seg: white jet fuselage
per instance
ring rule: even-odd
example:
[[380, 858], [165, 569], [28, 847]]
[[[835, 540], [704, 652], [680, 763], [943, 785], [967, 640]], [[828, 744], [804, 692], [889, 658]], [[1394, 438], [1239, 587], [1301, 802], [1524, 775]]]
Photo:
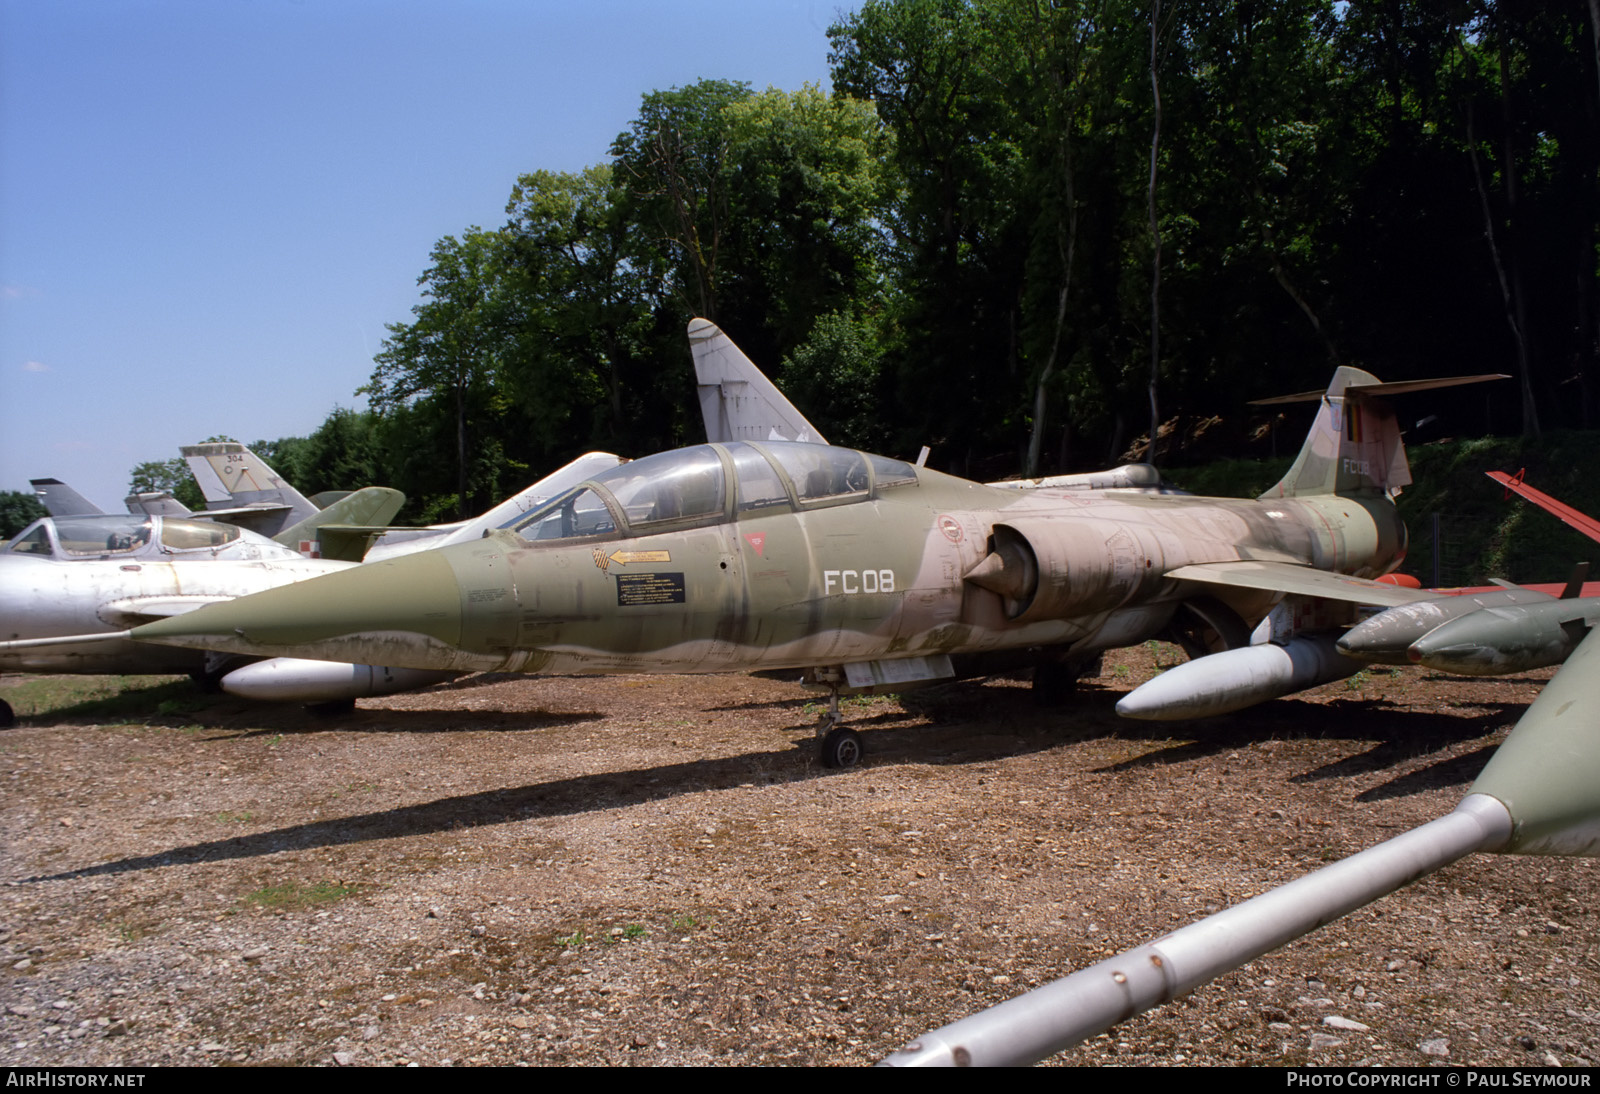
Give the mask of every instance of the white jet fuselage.
[[[9, 554], [0, 555], [0, 640], [32, 639], [114, 632], [207, 605], [348, 568], [350, 563], [296, 557], [254, 561], [204, 560], [69, 560]], [[140, 674], [201, 672], [205, 669], [206, 653], [121, 640], [98, 641], [0, 651], [0, 671], [45, 673]]]

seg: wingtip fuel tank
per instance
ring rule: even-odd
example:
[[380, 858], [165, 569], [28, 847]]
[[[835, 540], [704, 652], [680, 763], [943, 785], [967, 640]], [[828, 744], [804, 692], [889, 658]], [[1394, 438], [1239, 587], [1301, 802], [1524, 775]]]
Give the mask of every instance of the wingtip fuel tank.
[[1284, 643], [1269, 642], [1211, 654], [1173, 667], [1128, 693], [1116, 705], [1117, 714], [1131, 719], [1160, 721], [1202, 718], [1236, 711], [1269, 700], [1348, 677], [1361, 669], [1361, 663], [1340, 655], [1330, 635], [1295, 636]]
[[1593, 597], [1484, 607], [1438, 626], [1413, 642], [1407, 650], [1408, 660], [1432, 669], [1464, 675], [1494, 676], [1533, 670], [1563, 663], [1600, 618], [1600, 601]]
[[1487, 608], [1552, 603], [1556, 600], [1548, 594], [1527, 589], [1509, 588], [1456, 596], [1443, 596], [1410, 604], [1396, 606], [1374, 615], [1351, 628], [1339, 639], [1337, 645], [1340, 653], [1364, 662], [1395, 665], [1405, 665], [1413, 663], [1406, 653], [1412, 645], [1437, 628]]
[[249, 700], [321, 704], [396, 694], [456, 679], [461, 673], [441, 670], [424, 670], [290, 658], [275, 658], [243, 666], [223, 676], [217, 683], [224, 692]]

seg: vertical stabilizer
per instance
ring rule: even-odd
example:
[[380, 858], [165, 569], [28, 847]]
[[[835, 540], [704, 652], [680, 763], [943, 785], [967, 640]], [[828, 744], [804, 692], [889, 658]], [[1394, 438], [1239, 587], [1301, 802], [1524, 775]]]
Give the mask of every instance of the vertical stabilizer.
[[1397, 421], [1390, 405], [1373, 393], [1385, 387], [1372, 374], [1347, 366], [1340, 366], [1325, 393], [1312, 392], [1261, 400], [1251, 405], [1268, 405], [1317, 399], [1321, 402], [1314, 424], [1294, 464], [1282, 480], [1261, 497], [1267, 498], [1354, 493], [1396, 494], [1412, 481]]
[[130, 514], [158, 515], [185, 518], [192, 515], [191, 510], [167, 491], [155, 491], [130, 494], [125, 499], [126, 508]]
[[272, 536], [278, 542], [311, 557], [357, 562], [361, 561], [371, 542], [395, 516], [406, 500], [404, 494], [391, 488], [367, 487], [352, 492], [340, 500]]
[[276, 531], [307, 519], [319, 512], [317, 507], [286, 482], [248, 448], [238, 442], [211, 442], [181, 447], [181, 453], [188, 463], [206, 500], [207, 509], [263, 507], [286, 507], [288, 512]]
[[824, 444], [829, 443], [714, 323], [702, 318], [694, 318], [687, 329], [696, 372], [698, 396], [709, 442], [790, 440]]
[[86, 515], [100, 515], [103, 511], [70, 486], [55, 478], [30, 479], [33, 490], [51, 517], [60, 517]]

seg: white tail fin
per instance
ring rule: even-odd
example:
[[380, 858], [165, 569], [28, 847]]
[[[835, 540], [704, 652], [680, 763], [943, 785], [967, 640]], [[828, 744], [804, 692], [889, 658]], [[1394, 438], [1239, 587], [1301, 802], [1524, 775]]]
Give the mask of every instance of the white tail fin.
[[261, 521], [250, 521], [240, 516], [229, 517], [234, 522], [270, 535], [318, 513], [318, 508], [286, 482], [247, 447], [237, 442], [211, 442], [181, 447], [181, 453], [188, 463], [206, 500], [208, 510], [250, 508], [280, 512], [280, 518], [269, 518], [264, 511]]
[[825, 438], [787, 399], [712, 321], [695, 317], [687, 328], [696, 371], [699, 399], [709, 442], [725, 442], [739, 440], [789, 440], [827, 444]]

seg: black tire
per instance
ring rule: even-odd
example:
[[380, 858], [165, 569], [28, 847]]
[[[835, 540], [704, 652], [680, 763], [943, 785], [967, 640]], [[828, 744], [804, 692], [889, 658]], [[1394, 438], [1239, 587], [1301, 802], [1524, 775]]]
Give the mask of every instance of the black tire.
[[820, 758], [824, 767], [839, 769], [855, 766], [864, 754], [864, 747], [860, 735], [856, 731], [843, 727], [832, 730], [823, 737], [820, 746]]
[[15, 725], [16, 720], [14, 711], [10, 704], [0, 699], [0, 728], [9, 728]]

